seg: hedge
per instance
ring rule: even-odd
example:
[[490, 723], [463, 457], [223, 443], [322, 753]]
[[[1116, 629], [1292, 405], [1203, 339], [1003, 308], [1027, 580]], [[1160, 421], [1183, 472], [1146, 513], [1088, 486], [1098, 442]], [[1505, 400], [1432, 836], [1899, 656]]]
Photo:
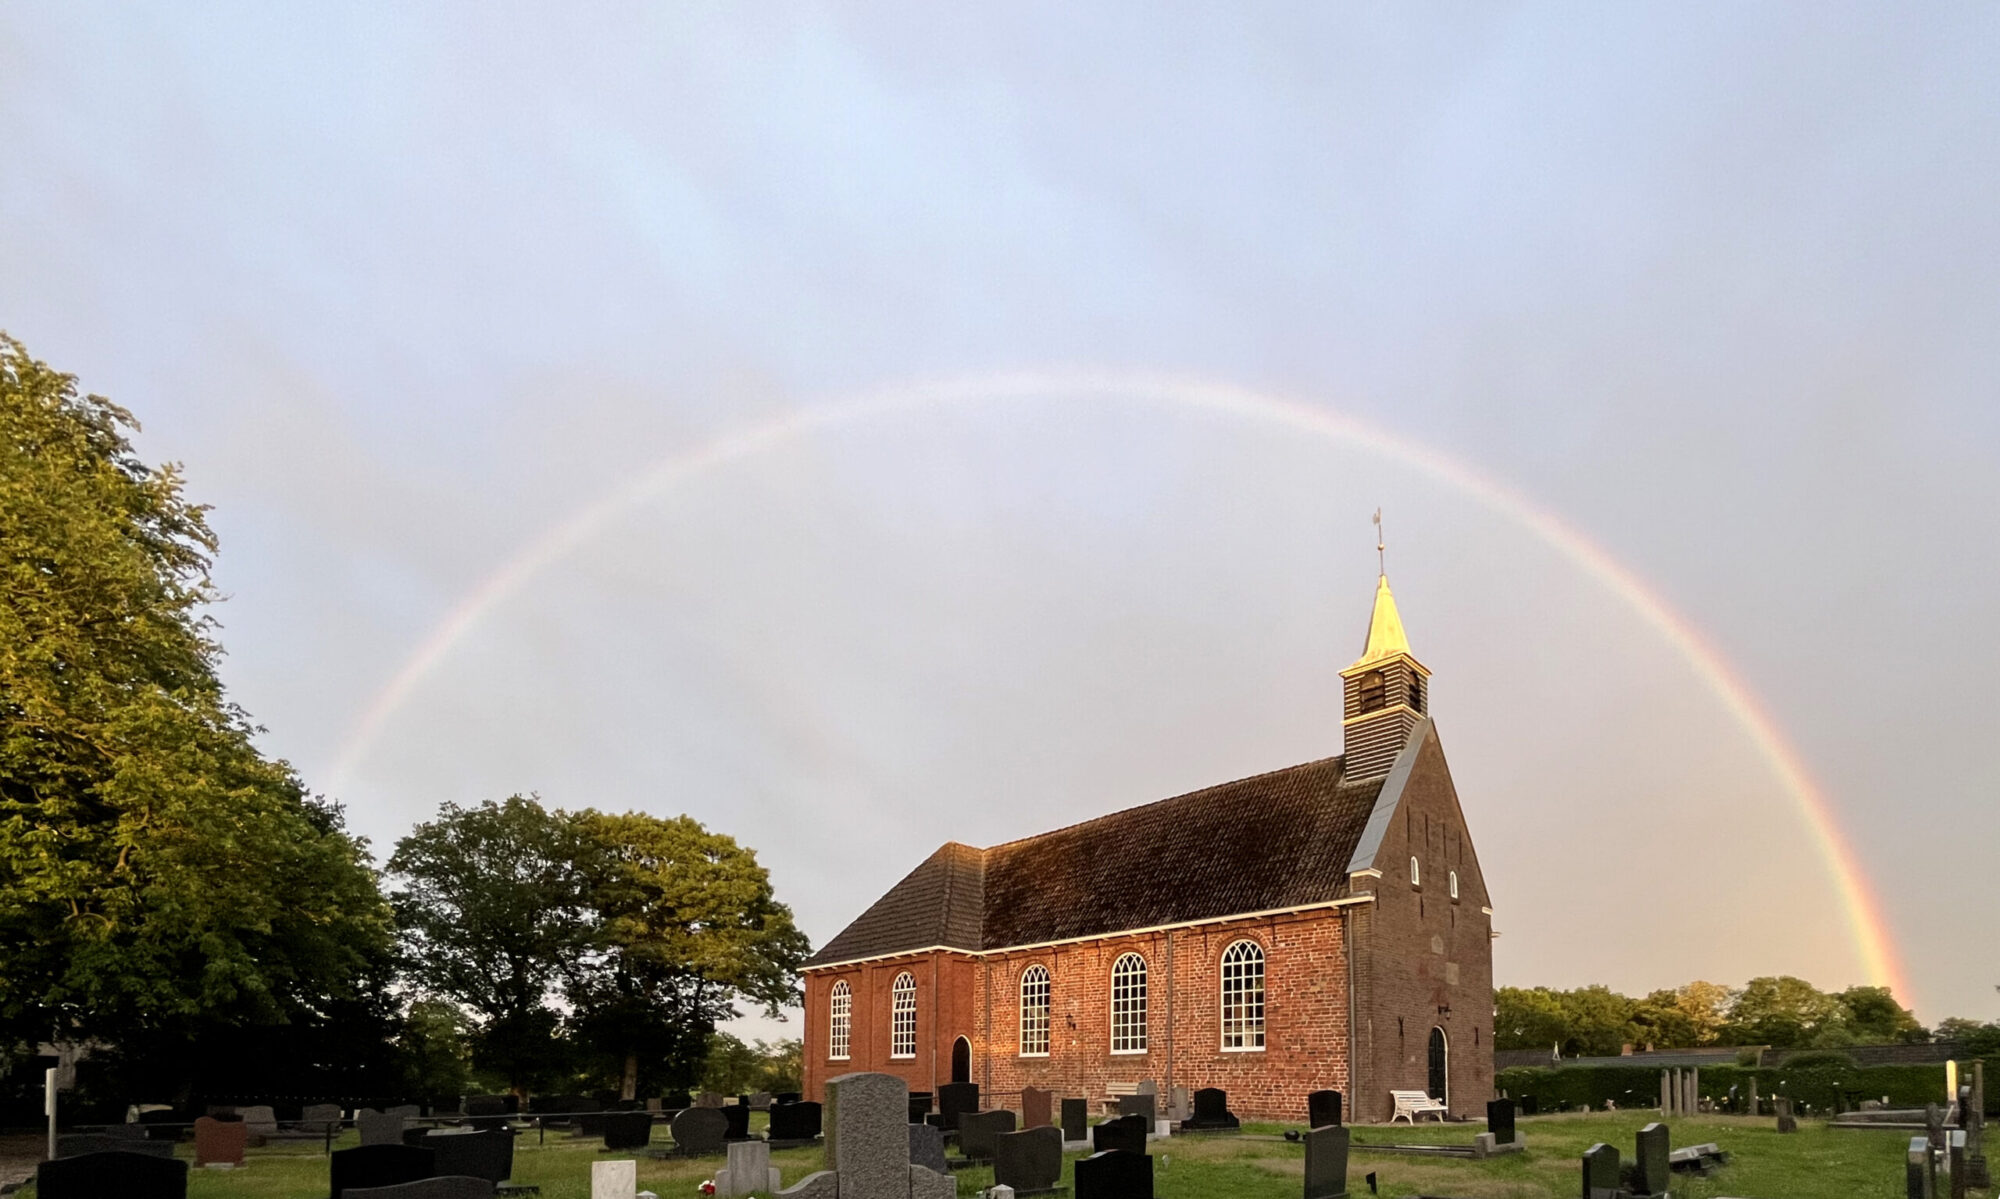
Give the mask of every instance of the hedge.
[[[1862, 1099], [1884, 1100], [1892, 1107], [1918, 1107], [1944, 1098], [1945, 1068], [1941, 1063], [1920, 1065], [1820, 1066], [1801, 1069], [1720, 1065], [1700, 1068], [1699, 1093], [1722, 1111], [1737, 1110], [1750, 1078], [1754, 1077], [1760, 1098], [1789, 1095], [1802, 1114], [1828, 1114], [1854, 1106]], [[1603, 1110], [1608, 1100], [1621, 1109], [1658, 1108], [1661, 1068], [1642, 1066], [1578, 1066], [1549, 1068], [1511, 1068], [1497, 1072], [1496, 1089], [1518, 1100], [1532, 1095], [1543, 1112], [1582, 1109]], [[2000, 1059], [1987, 1059], [1987, 1115], [2000, 1115]], [[1961, 1079], [1967, 1078], [1966, 1063], [1960, 1063]]]

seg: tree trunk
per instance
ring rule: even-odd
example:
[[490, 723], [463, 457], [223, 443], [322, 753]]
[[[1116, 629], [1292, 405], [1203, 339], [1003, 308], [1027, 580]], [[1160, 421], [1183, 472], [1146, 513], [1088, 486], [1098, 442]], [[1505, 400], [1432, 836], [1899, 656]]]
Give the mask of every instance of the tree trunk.
[[636, 1088], [638, 1072], [637, 1054], [628, 1052], [625, 1058], [624, 1069], [621, 1092], [621, 1098], [628, 1101], [636, 1098]]

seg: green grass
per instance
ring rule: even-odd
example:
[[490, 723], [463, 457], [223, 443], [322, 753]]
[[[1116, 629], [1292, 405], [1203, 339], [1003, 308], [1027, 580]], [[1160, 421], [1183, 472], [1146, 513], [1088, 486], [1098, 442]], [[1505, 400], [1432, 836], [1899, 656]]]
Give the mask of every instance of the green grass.
[[[1382, 1195], [1395, 1199], [1425, 1194], [1480, 1199], [1571, 1199], [1579, 1190], [1579, 1157], [1595, 1141], [1609, 1141], [1627, 1156], [1648, 1112], [1545, 1115], [1519, 1121], [1528, 1151], [1485, 1161], [1427, 1159], [1370, 1151], [1369, 1144], [1469, 1143], [1480, 1125], [1358, 1126], [1350, 1169], [1350, 1190], [1366, 1196], [1365, 1174], [1376, 1171]], [[1713, 1141], [1733, 1154], [1732, 1163], [1711, 1179], [1677, 1178], [1676, 1199], [1748, 1196], [1758, 1199], [1901, 1199], [1907, 1131], [1833, 1132], [1817, 1121], [1805, 1121], [1797, 1134], [1779, 1136], [1770, 1118], [1715, 1117], [1672, 1122], [1675, 1147]], [[1303, 1184], [1303, 1147], [1274, 1138], [1284, 1126], [1247, 1125], [1243, 1136], [1187, 1137], [1151, 1144], [1159, 1199], [1296, 1199]], [[241, 1171], [192, 1171], [189, 1199], [326, 1199], [327, 1164], [318, 1147], [293, 1144], [254, 1151]], [[588, 1199], [589, 1163], [606, 1157], [593, 1141], [572, 1141], [553, 1133], [542, 1147], [530, 1131], [516, 1148], [516, 1181], [540, 1185], [543, 1199]], [[672, 1163], [639, 1158], [639, 1185], [669, 1199], [692, 1199], [696, 1185], [723, 1165], [722, 1159]], [[820, 1149], [801, 1149], [772, 1154], [788, 1186], [822, 1166]], [[960, 1196], [970, 1197], [992, 1182], [990, 1168], [956, 1172]], [[1073, 1185], [1073, 1169], [1066, 1163], [1064, 1185]]]

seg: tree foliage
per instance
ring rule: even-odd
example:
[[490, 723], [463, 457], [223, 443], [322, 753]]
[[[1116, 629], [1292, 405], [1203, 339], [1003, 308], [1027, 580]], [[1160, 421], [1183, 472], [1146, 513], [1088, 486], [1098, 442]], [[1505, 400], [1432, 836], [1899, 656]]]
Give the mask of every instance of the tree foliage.
[[1739, 990], [1702, 980], [1633, 1000], [1599, 986], [1572, 990], [1501, 988], [1496, 992], [1495, 1046], [1502, 1049], [1559, 1049], [1564, 1056], [1618, 1054], [1626, 1044], [1663, 1049], [1723, 1044], [1831, 1048], [1859, 1044], [1923, 1040], [1930, 1034], [1882, 987], [1856, 986], [1837, 993], [1822, 992], [1804, 980], [1789, 976], [1756, 977]]
[[157, 1038], [188, 1040], [200, 1027], [313, 1020], [357, 995], [371, 956], [387, 945], [391, 924], [361, 843], [344, 832], [338, 809], [311, 798], [288, 766], [259, 754], [248, 718], [227, 700], [219, 680], [209, 567], [217, 545], [201, 507], [184, 497], [178, 469], [144, 464], [130, 445], [131, 415], [29, 356], [19, 343], [0, 334], [0, 1047], [58, 1036], [107, 1038], [134, 1050]]

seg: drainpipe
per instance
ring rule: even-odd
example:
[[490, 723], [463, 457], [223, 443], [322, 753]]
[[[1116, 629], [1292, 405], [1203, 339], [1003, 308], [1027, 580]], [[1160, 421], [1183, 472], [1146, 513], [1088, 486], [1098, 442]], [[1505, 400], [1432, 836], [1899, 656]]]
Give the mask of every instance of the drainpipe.
[[1166, 1096], [1170, 1101], [1173, 1088], [1175, 1035], [1177, 1010], [1176, 999], [1178, 979], [1175, 963], [1174, 931], [1170, 928], [1166, 933], [1166, 960], [1168, 975], [1167, 1002], [1167, 1036], [1164, 1090]]

